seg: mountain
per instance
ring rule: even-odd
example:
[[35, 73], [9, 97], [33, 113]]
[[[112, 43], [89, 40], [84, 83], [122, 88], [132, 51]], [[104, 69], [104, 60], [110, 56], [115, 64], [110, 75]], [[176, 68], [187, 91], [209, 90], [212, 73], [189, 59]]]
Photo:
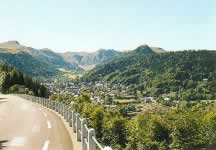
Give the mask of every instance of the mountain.
[[27, 47], [22, 45], [17, 41], [8, 41], [10, 42], [1, 43], [0, 46], [1, 49], [5, 49], [4, 53], [5, 52], [8, 52], [17, 54], [18, 53], [23, 53], [23, 52], [27, 53], [38, 60], [45, 63], [55, 65], [57, 67], [61, 67], [65, 66], [72, 69], [76, 69], [77, 66], [74, 64], [65, 62], [64, 58], [59, 55], [59, 54], [54, 52], [51, 50], [46, 48], [44, 49], [36, 49], [31, 47]]
[[[180, 91], [184, 91], [180, 93], [185, 99], [200, 99], [211, 98], [216, 97], [215, 93], [216, 89], [216, 51], [203, 50], [195, 51], [192, 50], [171, 52], [156, 52], [154, 48], [152, 48], [147, 45], [142, 45], [132, 51], [130, 51], [124, 55], [119, 56], [111, 60], [104, 64], [98, 66], [94, 69], [85, 74], [82, 79], [89, 82], [100, 81], [105, 81], [112, 84], [118, 84], [120, 83], [131, 88], [136, 94], [136, 90], [141, 91], [144, 96], [161, 96], [165, 94], [169, 95], [171, 94], [178, 95]], [[205, 81], [208, 80], [208, 86], [205, 86]]]
[[103, 62], [107, 61], [112, 58], [114, 57], [122, 54], [123, 53], [115, 50], [107, 49], [101, 49], [95, 52], [90, 53], [86, 52], [69, 52], [63, 53], [61, 54], [65, 60], [69, 63], [77, 64], [77, 65], [81, 66], [96, 65]]
[[118, 51], [107, 49], [101, 49], [97, 51], [92, 53], [82, 52], [73, 52], [61, 53], [57, 53], [47, 48], [43, 49], [37, 49], [30, 47], [25, 46], [21, 44], [17, 41], [7, 41], [9, 42], [0, 43], [0, 63], [6, 63], [12, 65], [16, 67], [25, 73], [31, 76], [36, 77], [54, 77], [60, 74], [64, 75], [69, 72], [73, 74], [76, 73], [83, 73], [83, 69], [87, 70], [91, 69], [96, 65], [100, 63], [105, 62], [116, 56], [123, 54]]
[[133, 52], [134, 52], [138, 54], [150, 54], [154, 52], [152, 48], [151, 49], [148, 45], [144, 44], [146, 45], [142, 45], [136, 48]]
[[[40, 77], [42, 76], [47, 77], [57, 75], [57, 71], [56, 68], [53, 67], [46, 63], [44, 63], [36, 59], [29, 54], [24, 52], [16, 53], [15, 54], [11, 53], [1, 53], [0, 51], [0, 63], [6, 63], [14, 66], [18, 68], [22, 71], [31, 76], [36, 77]], [[0, 50], [1, 52], [1, 48]]]
[[0, 43], [0, 62], [3, 63], [7, 63], [16, 67], [27, 74], [36, 77], [40, 77], [40, 76], [44, 77], [48, 77], [55, 76], [60, 73], [59, 72], [59, 68], [62, 68], [76, 71], [80, 71], [81, 69], [75, 64], [70, 63], [66, 62], [62, 56], [57, 53], [56, 53], [49, 49], [36, 49], [31, 47], [27, 47], [23, 45], [22, 45], [17, 41], [7, 41], [9, 42]]
[[[122, 52], [116, 50], [110, 49], [99, 49], [98, 51], [90, 53], [86, 52], [69, 52], [63, 53], [61, 54], [65, 60], [69, 63], [76, 64], [82, 68], [85, 68], [89, 66], [92, 66], [91, 69], [96, 65], [107, 62], [108, 61], [118, 56], [124, 55], [128, 53], [124, 51]], [[152, 47], [148, 49], [150, 53], [152, 51], [158, 53], [166, 52], [164, 49], [156, 47]], [[142, 45], [138, 47], [136, 51], [139, 51], [146, 50], [146, 46], [148, 47], [147, 45]]]

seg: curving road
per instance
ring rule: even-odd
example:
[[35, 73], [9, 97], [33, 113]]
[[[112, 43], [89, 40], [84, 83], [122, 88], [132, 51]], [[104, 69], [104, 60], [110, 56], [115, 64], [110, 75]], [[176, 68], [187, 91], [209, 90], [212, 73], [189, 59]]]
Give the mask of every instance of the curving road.
[[0, 95], [0, 149], [7, 150], [72, 150], [73, 145], [72, 144], [68, 131], [59, 116], [45, 108], [44, 108], [39, 105], [26, 100], [16, 96], [10, 95]]

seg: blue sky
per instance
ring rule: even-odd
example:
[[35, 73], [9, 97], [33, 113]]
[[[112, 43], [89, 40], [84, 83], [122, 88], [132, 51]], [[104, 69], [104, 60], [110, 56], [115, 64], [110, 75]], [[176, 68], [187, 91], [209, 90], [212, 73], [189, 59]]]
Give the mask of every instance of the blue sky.
[[195, 49], [216, 49], [216, 0], [126, 0], [42, 0], [2, 0], [0, 7], [0, 42], [11, 40], [17, 40], [24, 45], [31, 46], [37, 48], [50, 48], [58, 52], [69, 51], [94, 51], [100, 48], [109, 48], [125, 50], [133, 49], [142, 44], [147, 44], [151, 46], [157, 46], [168, 50]]

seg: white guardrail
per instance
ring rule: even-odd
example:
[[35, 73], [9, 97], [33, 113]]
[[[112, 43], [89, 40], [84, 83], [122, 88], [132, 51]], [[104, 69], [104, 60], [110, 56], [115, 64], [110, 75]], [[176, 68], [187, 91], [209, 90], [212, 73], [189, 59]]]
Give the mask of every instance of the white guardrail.
[[57, 112], [64, 117], [67, 122], [69, 122], [70, 127], [74, 128], [73, 129], [73, 132], [77, 134], [76, 135], [77, 141], [81, 141], [82, 150], [95, 150], [99, 148], [101, 150], [112, 150], [112, 148], [110, 147], [105, 147], [100, 144], [97, 140], [96, 138], [95, 131], [93, 128], [88, 128], [87, 124], [87, 120], [85, 118], [81, 118], [79, 113], [74, 112], [76, 111], [71, 110], [69, 106], [64, 104], [63, 103], [47, 99], [33, 96], [23, 94], [19, 95], [19, 96], [25, 99], [42, 105], [43, 106], [53, 110]]

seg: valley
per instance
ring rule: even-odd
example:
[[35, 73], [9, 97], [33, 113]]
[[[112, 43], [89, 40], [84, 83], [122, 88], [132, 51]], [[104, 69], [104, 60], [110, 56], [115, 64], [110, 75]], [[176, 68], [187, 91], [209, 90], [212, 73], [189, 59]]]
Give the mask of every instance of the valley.
[[[0, 44], [0, 56], [2, 65], [0, 75], [0, 88], [3, 93], [15, 93], [28, 94], [42, 97], [46, 97], [52, 100], [63, 104], [69, 106], [83, 117], [93, 119], [88, 122], [89, 126], [96, 129], [96, 135], [99, 141], [105, 145], [109, 145], [115, 149], [138, 149], [143, 146], [147, 150], [150, 143], [151, 150], [155, 146], [161, 149], [171, 147], [171, 149], [176, 147], [184, 149], [188, 147], [197, 147], [209, 148], [214, 147], [215, 134], [209, 134], [213, 130], [216, 101], [216, 51], [212, 50], [190, 50], [170, 52], [160, 48], [143, 45], [139, 46], [133, 50], [128, 51], [100, 50], [94, 53], [81, 53], [73, 52], [61, 54], [57, 53], [48, 49], [43, 49], [39, 50], [23, 46], [14, 41]], [[191, 142], [184, 142], [185, 138], [181, 138], [185, 132], [189, 138], [195, 141]], [[204, 128], [208, 134], [204, 142], [202, 137], [205, 135]], [[200, 134], [200, 137], [193, 138], [189, 135]], [[186, 125], [180, 125], [178, 121], [185, 121]], [[199, 140], [206, 144], [202, 145], [195, 140]], [[180, 147], [178, 142], [183, 142]], [[112, 141], [108, 137], [117, 140]], [[32, 75], [33, 79], [27, 77]], [[179, 137], [179, 141], [174, 140]]]
[[159, 0], [155, 1], [143, 0], [48, 0], [43, 1], [33, 0], [2, 0], [0, 4], [0, 109], [0, 150], [110, 150], [216, 150], [216, 44], [215, 40], [216, 30], [216, 0], [205, 1], [187, 0]]

